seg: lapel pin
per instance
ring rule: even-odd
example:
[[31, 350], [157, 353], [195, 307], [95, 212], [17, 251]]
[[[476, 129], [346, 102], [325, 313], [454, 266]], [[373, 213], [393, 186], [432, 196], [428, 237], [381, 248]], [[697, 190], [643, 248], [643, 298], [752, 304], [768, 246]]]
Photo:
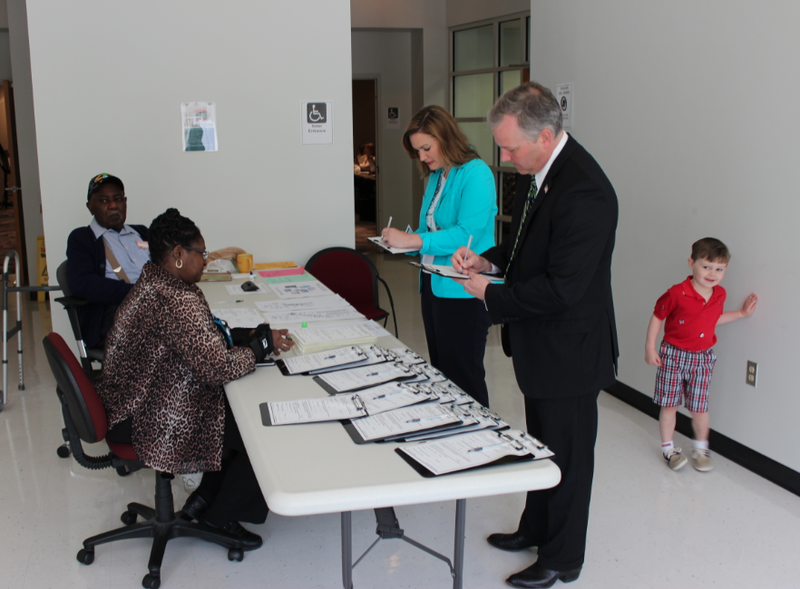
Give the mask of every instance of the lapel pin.
[[547, 194], [549, 190], [549, 185], [545, 185], [544, 189], [544, 193]]

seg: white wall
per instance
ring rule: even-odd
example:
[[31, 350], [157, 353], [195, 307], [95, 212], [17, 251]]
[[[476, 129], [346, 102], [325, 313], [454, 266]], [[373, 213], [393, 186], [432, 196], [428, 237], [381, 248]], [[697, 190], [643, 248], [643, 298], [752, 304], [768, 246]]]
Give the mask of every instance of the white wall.
[[503, 0], [499, 2], [489, 2], [485, 0], [446, 0], [447, 22], [448, 27], [456, 26], [493, 18], [500, 16], [531, 10], [531, 0]]
[[422, 29], [424, 78], [423, 88], [424, 104], [447, 105], [448, 63], [447, 65], [448, 43], [447, 27], [445, 16], [445, 0], [405, 0], [401, 2], [390, 0], [350, 0], [352, 28], [401, 29]]
[[[614, 184], [620, 200], [620, 221], [612, 275], [622, 351], [619, 380], [649, 395], [656, 371], [643, 362], [644, 333], [657, 296], [686, 276], [691, 242], [710, 235], [725, 241], [733, 256], [723, 284], [728, 292], [728, 309], [737, 309], [752, 290], [762, 299], [755, 316], [718, 328], [717, 363], [711, 390], [712, 428], [796, 470], [800, 470], [796, 439], [800, 400], [796, 373], [800, 309], [794, 297], [800, 286], [800, 274], [792, 268], [800, 250], [796, 227], [800, 212], [796, 148], [800, 117], [792, 99], [800, 93], [797, 73], [799, 4], [780, 0], [766, 0], [761, 3], [677, 0], [667, 3], [644, 3], [631, 0], [571, 0], [563, 2], [532, 2], [532, 78], [546, 85], [574, 82], [574, 136], [596, 157]], [[746, 360], [759, 362], [758, 389], [745, 385]]]
[[[291, 259], [303, 264], [316, 250], [333, 245], [353, 246], [351, 73], [349, 1], [345, 0], [310, 0], [300, 3], [217, 2], [209, 0], [142, 1], [128, 4], [86, 0], [64, 3], [28, 0], [27, 5], [41, 188], [50, 275], [62, 259], [68, 232], [91, 219], [85, 207], [87, 184], [92, 175], [103, 171], [119, 175], [126, 183], [129, 222], [146, 223], [172, 205], [200, 225], [210, 249], [236, 244], [255, 254], [256, 261]], [[219, 153], [182, 152], [180, 142], [180, 102], [197, 100], [215, 101], [217, 105]], [[300, 102], [333, 100], [335, 145], [301, 146]], [[67, 318], [54, 310], [54, 329], [65, 331]]]

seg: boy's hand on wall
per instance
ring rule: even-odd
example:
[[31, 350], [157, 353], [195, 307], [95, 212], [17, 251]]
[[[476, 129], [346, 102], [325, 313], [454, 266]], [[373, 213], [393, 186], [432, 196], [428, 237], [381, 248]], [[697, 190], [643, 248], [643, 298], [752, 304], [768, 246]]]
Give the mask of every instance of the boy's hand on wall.
[[742, 307], [741, 312], [743, 317], [747, 317], [753, 314], [756, 308], [758, 300], [758, 296], [754, 293], [751, 293], [746, 299]]

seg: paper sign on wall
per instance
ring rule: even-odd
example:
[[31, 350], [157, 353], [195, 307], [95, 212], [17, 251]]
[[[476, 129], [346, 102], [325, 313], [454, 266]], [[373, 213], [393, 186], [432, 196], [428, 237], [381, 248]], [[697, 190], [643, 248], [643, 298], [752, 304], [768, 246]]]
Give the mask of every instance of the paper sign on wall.
[[571, 128], [572, 118], [573, 84], [561, 84], [556, 86], [556, 98], [562, 110], [562, 126], [565, 128]]
[[205, 151], [214, 152], [218, 151], [216, 127], [215, 102], [184, 102], [181, 104], [182, 124], [183, 151]]
[[386, 115], [386, 129], [398, 129], [400, 126], [399, 107], [388, 107]]
[[316, 102], [301, 102], [302, 138], [302, 144], [333, 144], [333, 109], [332, 102], [320, 101]]

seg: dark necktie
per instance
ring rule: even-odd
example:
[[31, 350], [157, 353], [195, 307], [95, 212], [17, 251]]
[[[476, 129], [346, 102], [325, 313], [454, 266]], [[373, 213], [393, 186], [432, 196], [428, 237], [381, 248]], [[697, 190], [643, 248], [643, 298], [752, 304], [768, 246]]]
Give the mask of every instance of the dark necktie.
[[535, 176], [532, 176], [529, 190], [524, 207], [523, 214], [518, 229], [513, 249], [507, 265], [505, 274], [508, 275], [508, 271], [514, 259], [518, 246], [521, 234], [527, 217], [538, 191]]

